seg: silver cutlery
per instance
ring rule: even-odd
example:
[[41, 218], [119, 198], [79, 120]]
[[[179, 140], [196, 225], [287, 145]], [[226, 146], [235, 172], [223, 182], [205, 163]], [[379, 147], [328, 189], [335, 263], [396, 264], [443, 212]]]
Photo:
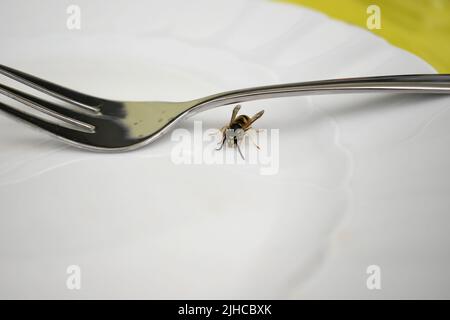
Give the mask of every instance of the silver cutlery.
[[[0, 110], [13, 117], [26, 122], [44, 130], [62, 140], [75, 146], [92, 151], [128, 151], [142, 147], [158, 139], [181, 121], [189, 116], [212, 108], [254, 100], [305, 95], [348, 93], [385, 92], [428, 94], [450, 94], [450, 74], [440, 74], [398, 75], [338, 79], [284, 84], [241, 89], [217, 94], [189, 101], [181, 102], [149, 101], [115, 101], [96, 97], [78, 92], [0, 64], [0, 73], [54, 98], [63, 102], [58, 104], [18, 90], [0, 83], [0, 93], [38, 111], [48, 117], [40, 117], [0, 102]], [[49, 121], [48, 116], [56, 121]]]

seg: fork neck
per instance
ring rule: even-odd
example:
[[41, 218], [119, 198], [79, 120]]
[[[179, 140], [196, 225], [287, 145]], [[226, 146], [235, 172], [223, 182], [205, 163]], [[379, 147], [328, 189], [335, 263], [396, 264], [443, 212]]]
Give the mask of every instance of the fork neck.
[[427, 94], [450, 94], [450, 74], [425, 74], [423, 75], [403, 75], [353, 78], [294, 83], [250, 88], [226, 92], [200, 99], [196, 108], [203, 110], [217, 107], [225, 105], [263, 99], [307, 95], [317, 95], [345, 93], [390, 92], [404, 93]]

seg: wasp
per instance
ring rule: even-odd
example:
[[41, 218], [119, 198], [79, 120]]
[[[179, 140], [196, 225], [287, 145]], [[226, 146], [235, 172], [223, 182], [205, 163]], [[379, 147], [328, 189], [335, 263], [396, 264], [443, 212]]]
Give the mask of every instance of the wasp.
[[[239, 152], [243, 160], [244, 157], [240, 148], [239, 144], [249, 129], [253, 128], [250, 126], [264, 114], [264, 110], [257, 113], [252, 117], [245, 115], [237, 115], [241, 107], [240, 105], [236, 105], [232, 113], [231, 119], [228, 125], [224, 126], [220, 131], [222, 135], [221, 141], [219, 147], [215, 150], [221, 150], [226, 141], [229, 146], [236, 146]], [[258, 149], [259, 149], [259, 146], [255, 144]]]

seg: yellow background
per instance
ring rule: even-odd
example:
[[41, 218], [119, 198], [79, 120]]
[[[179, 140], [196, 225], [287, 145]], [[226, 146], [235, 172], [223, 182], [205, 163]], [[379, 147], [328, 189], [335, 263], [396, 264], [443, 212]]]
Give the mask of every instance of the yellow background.
[[373, 5], [379, 6], [381, 10], [381, 29], [370, 31], [384, 38], [393, 44], [417, 55], [432, 65], [441, 73], [450, 73], [450, 0], [334, 0], [281, 0], [283, 1], [303, 5], [320, 11], [332, 17], [366, 28], [369, 15], [367, 11], [368, 6]]

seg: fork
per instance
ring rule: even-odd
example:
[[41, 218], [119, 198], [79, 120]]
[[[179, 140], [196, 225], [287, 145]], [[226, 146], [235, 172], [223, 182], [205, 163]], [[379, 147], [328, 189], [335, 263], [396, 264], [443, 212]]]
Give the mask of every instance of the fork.
[[81, 93], [0, 64], [0, 73], [54, 98], [63, 103], [52, 102], [1, 84], [0, 93], [38, 111], [54, 121], [25, 112], [0, 102], [0, 110], [16, 118], [46, 131], [56, 137], [77, 147], [94, 151], [128, 151], [140, 148], [156, 140], [185, 118], [199, 112], [226, 105], [261, 99], [306, 95], [343, 93], [388, 92], [435, 94], [450, 94], [450, 74], [397, 75], [338, 79], [284, 84], [249, 88], [225, 92], [189, 101], [179, 102], [151, 101], [147, 102], [133, 101], [113, 101]]

